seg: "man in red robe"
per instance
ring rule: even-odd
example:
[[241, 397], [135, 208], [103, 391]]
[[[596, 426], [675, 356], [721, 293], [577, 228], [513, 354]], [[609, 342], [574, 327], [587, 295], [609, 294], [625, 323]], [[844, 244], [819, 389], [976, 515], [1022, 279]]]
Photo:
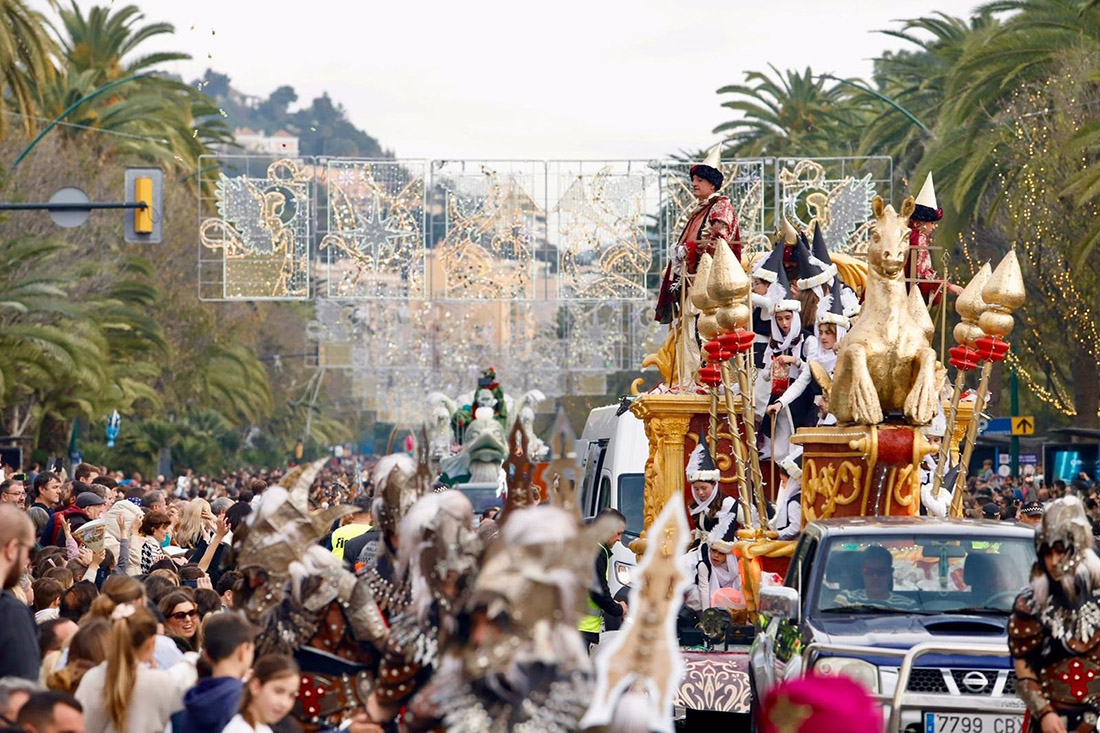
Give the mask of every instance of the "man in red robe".
[[655, 320], [662, 323], [671, 323], [674, 317], [679, 317], [681, 288], [684, 274], [691, 275], [695, 273], [699, 258], [703, 252], [713, 255], [715, 241], [719, 239], [727, 241], [737, 259], [741, 257], [740, 234], [736, 215], [729, 197], [717, 193], [724, 180], [719, 168], [719, 148], [715, 147], [703, 163], [693, 166], [690, 170], [693, 191], [697, 203], [672, 252], [664, 274], [655, 313]]

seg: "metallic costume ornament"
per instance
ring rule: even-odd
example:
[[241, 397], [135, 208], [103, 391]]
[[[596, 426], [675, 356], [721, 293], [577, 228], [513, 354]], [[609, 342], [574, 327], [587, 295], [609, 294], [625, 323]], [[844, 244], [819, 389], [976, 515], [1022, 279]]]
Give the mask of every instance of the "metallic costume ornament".
[[257, 639], [257, 653], [294, 654], [302, 670], [302, 687], [293, 713], [306, 731], [337, 727], [366, 701], [374, 685], [379, 656], [389, 633], [367, 578], [358, 578], [343, 568], [342, 563], [317, 543], [339, 517], [356, 511], [348, 504], [310, 513], [308, 505], [309, 488], [327, 459], [303, 466], [288, 475], [281, 486], [266, 489], [256, 514], [258, 518], [239, 541], [239, 566], [245, 580], [236, 596], [239, 607], [262, 630]]
[[878, 196], [871, 204], [875, 217], [868, 254], [869, 268], [865, 300], [860, 317], [838, 348], [837, 365], [831, 384], [821, 385], [829, 392], [831, 409], [840, 424], [880, 425], [887, 413], [902, 413], [909, 424], [918, 426], [928, 424], [938, 411], [939, 399], [936, 353], [930, 344], [934, 326], [922, 297], [917, 289], [906, 296], [904, 265], [909, 247], [907, 221], [914, 208], [912, 197], [906, 199], [899, 214]]
[[576, 627], [586, 605], [586, 591], [592, 558], [600, 538], [606, 537], [614, 519], [601, 520], [582, 528], [573, 514], [557, 507], [543, 505], [515, 511], [504, 526], [498, 539], [490, 546], [459, 622], [460, 626], [432, 681], [410, 702], [405, 724], [408, 731], [447, 731], [451, 733], [495, 733], [514, 732], [565, 733], [577, 730], [591, 695], [592, 681], [585, 645]]
[[419, 498], [430, 490], [430, 484], [416, 462], [408, 454], [398, 453], [383, 457], [376, 466], [373, 475], [375, 497], [372, 503], [372, 523], [382, 531], [382, 541], [378, 543], [378, 553], [374, 561], [367, 569], [365, 575], [382, 613], [388, 617], [402, 611], [408, 603], [406, 586], [396, 571], [397, 561], [397, 549], [400, 523]]
[[1048, 504], [1036, 535], [1037, 561], [1030, 587], [1018, 596], [1009, 624], [1009, 648], [1015, 660], [1017, 678], [1016, 691], [1028, 708], [1029, 732], [1037, 733], [1045, 716], [1061, 716], [1064, 729], [1072, 733], [1094, 731], [1100, 709], [1100, 560], [1095, 551], [1091, 529], [1082, 502], [1072, 495]]
[[460, 605], [476, 571], [481, 544], [473, 528], [474, 518], [472, 506], [464, 495], [455, 490], [422, 496], [401, 521], [398, 554], [397, 577], [405, 578], [409, 589], [409, 606], [390, 619], [390, 634], [381, 662], [374, 697], [376, 707], [392, 717], [430, 678], [435, 668], [441, 633], [454, 631], [452, 610]]

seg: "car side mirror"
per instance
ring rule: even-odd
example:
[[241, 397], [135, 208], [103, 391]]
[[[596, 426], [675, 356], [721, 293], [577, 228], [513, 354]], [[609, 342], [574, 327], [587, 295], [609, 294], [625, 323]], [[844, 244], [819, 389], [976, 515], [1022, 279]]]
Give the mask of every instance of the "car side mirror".
[[783, 586], [768, 586], [759, 589], [757, 606], [760, 614], [771, 617], [776, 617], [781, 619], [797, 621], [799, 614], [799, 593], [796, 589]]

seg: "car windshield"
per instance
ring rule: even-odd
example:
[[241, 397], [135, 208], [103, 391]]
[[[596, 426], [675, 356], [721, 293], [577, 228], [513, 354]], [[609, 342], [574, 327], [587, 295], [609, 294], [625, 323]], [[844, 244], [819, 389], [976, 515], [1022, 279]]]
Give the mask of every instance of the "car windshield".
[[823, 582], [819, 584], [814, 606], [818, 612], [866, 614], [906, 612], [923, 613], [970, 613], [1004, 615], [1010, 612], [1017, 594], [1026, 586], [1034, 555], [1033, 543], [1027, 537], [986, 539], [923, 535], [860, 536], [846, 535], [828, 541], [819, 557], [824, 574]]
[[482, 514], [490, 508], [502, 506], [502, 500], [496, 488], [482, 487], [475, 488], [471, 487], [463, 487], [458, 489], [470, 500], [474, 513], [478, 515]]

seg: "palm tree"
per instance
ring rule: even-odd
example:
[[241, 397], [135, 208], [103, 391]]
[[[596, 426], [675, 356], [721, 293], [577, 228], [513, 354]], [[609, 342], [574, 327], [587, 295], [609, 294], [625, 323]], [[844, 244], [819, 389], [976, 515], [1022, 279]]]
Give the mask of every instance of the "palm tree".
[[866, 118], [866, 112], [854, 102], [851, 92], [841, 84], [826, 85], [826, 78], [814, 74], [809, 67], [802, 73], [789, 69], [785, 74], [769, 64], [773, 76], [754, 71], [746, 73], [746, 83], [730, 85], [720, 88], [717, 93], [733, 95], [733, 99], [723, 102], [722, 106], [739, 113], [739, 117], [716, 127], [715, 133], [724, 133], [727, 140], [726, 149], [736, 155], [747, 157], [792, 155], [807, 156], [850, 155], [858, 145], [859, 122]]
[[952, 121], [969, 121], [976, 116], [985, 120], [997, 110], [1008, 94], [1026, 84], [1047, 79], [1058, 67], [1065, 51], [1073, 49], [1084, 50], [1100, 48], [1100, 10], [1087, 0], [995, 0], [978, 9], [983, 14], [1009, 14], [997, 29], [979, 43], [970, 44], [958, 62], [946, 92], [950, 103], [948, 109]]
[[[46, 114], [55, 117], [108, 83], [143, 74], [105, 95], [91, 98], [69, 113], [66, 120], [82, 127], [69, 127], [62, 134], [70, 139], [86, 137], [88, 127], [108, 133], [94, 140], [98, 148], [113, 155], [137, 155], [182, 174], [196, 172], [200, 156], [208, 153], [214, 144], [233, 144], [233, 137], [214, 100], [188, 85], [156, 74], [158, 64], [190, 58], [186, 53], [160, 52], [136, 56], [143, 42], [174, 30], [170, 23], [139, 24], [144, 17], [132, 4], [113, 12], [107, 7], [93, 7], [86, 15], [74, 2], [71, 9], [60, 10], [61, 28], [54, 28], [65, 56], [58, 76], [38, 91]], [[187, 179], [192, 187], [200, 184], [197, 177]]]
[[[900, 29], [882, 32], [913, 45], [913, 49], [885, 53], [875, 61], [874, 81], [877, 91], [917, 118], [929, 129], [936, 126], [946, 100], [946, 89], [955, 66], [968, 45], [976, 35], [988, 35], [996, 26], [995, 20], [987, 12], [974, 16], [969, 21], [937, 12], [934, 16], [905, 20]], [[897, 109], [868, 93], [865, 103], [878, 112], [862, 131], [859, 153], [866, 155], [889, 155], [895, 159], [895, 169], [904, 175], [914, 176], [918, 164], [933, 133], [918, 126]]]
[[63, 32], [56, 32], [70, 67], [77, 72], [94, 71], [92, 83], [96, 86], [138, 73], [151, 71], [161, 63], [190, 59], [188, 54], [173, 52], [159, 52], [127, 59], [144, 42], [159, 35], [174, 33], [174, 26], [165, 22], [137, 26], [144, 17], [137, 6], [127, 5], [112, 12], [110, 7], [93, 6], [86, 16], [74, 0], [70, 10], [59, 9]]
[[209, 405], [234, 424], [257, 424], [271, 414], [273, 402], [265, 365], [258, 360], [250, 347], [238, 344], [230, 347], [212, 346], [207, 352], [200, 378], [200, 391], [204, 404]]
[[[55, 73], [51, 58], [57, 49], [47, 30], [47, 24], [39, 13], [32, 11], [24, 0], [0, 0], [0, 79], [7, 94], [8, 99], [22, 116], [23, 129], [28, 134], [38, 125], [33, 118], [38, 111], [35, 89], [52, 79]], [[8, 127], [7, 116], [0, 114], [0, 135], [6, 134]]]

